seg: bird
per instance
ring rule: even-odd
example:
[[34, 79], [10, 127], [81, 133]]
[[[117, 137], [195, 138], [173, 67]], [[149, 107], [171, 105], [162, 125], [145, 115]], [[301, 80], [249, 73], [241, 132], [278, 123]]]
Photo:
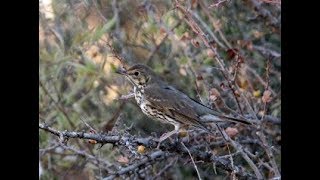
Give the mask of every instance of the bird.
[[241, 119], [227, 116], [220, 113], [191, 98], [186, 94], [180, 91], [162, 79], [149, 67], [143, 64], [135, 64], [126, 69], [124, 68], [119, 68], [116, 72], [119, 74], [124, 75], [129, 82], [133, 85], [134, 93], [134, 97], [138, 105], [144, 114], [152, 119], [157, 120], [163, 123], [174, 125], [174, 130], [163, 134], [158, 140], [159, 144], [174, 134], [178, 133], [181, 128], [186, 128], [190, 126], [204, 130], [210, 133], [212, 133], [205, 122], [209, 119], [215, 123], [227, 121], [249, 125], [252, 123], [245, 119]]

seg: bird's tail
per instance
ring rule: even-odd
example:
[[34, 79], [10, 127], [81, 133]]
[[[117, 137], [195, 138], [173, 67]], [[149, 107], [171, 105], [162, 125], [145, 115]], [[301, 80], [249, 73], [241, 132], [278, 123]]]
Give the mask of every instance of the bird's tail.
[[227, 116], [219, 116], [221, 119], [237, 123], [240, 123], [248, 125], [252, 125], [252, 122], [249, 121], [245, 119], [236, 118]]
[[201, 121], [204, 122], [222, 122], [227, 121], [236, 123], [240, 123], [248, 125], [252, 125], [253, 123], [245, 119], [241, 118], [236, 118], [228, 116], [215, 114], [207, 114], [209, 115], [205, 115], [201, 117]]
[[[229, 137], [221, 128], [217, 122], [223, 122], [227, 121], [236, 123], [240, 123], [248, 125], [252, 125], [253, 123], [247, 120], [243, 119], [236, 118], [227, 116], [219, 115], [221, 116], [216, 116], [212, 115], [211, 121], [214, 122], [215, 125], [221, 135], [226, 142], [229, 142]], [[209, 133], [215, 135], [214, 132], [206, 127], [205, 127], [201, 129], [203, 129]], [[205, 118], [205, 119], [209, 120], [209, 121], [206, 122], [210, 122], [210, 120], [209, 119]]]

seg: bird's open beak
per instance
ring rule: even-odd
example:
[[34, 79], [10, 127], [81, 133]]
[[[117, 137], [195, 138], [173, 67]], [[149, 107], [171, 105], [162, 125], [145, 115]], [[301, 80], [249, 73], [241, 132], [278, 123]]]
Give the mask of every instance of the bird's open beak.
[[116, 72], [117, 73], [123, 75], [127, 75], [127, 71], [123, 68], [121, 67], [117, 69]]

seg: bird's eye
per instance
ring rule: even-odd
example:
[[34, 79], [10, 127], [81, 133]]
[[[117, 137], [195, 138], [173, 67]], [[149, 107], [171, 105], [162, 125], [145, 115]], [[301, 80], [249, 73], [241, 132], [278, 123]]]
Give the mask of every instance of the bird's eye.
[[139, 74], [139, 72], [137, 71], [133, 74], [136, 76], [140, 75]]

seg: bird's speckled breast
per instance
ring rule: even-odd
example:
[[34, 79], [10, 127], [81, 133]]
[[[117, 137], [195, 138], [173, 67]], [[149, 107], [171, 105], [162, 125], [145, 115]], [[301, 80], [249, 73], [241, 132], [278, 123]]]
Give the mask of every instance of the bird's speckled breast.
[[141, 106], [141, 102], [143, 101], [144, 97], [144, 89], [137, 90], [136, 86], [135, 88], [134, 86], [134, 91], [135, 99], [138, 105]]
[[138, 91], [136, 87], [134, 87], [134, 89], [135, 99], [140, 108], [143, 112], [145, 114], [148, 116], [149, 116], [153, 117], [152, 116], [150, 113], [150, 111], [148, 111], [147, 102], [144, 98], [144, 89], [142, 88], [141, 87]]
[[160, 111], [155, 108], [152, 108], [152, 106], [148, 100], [146, 99], [145, 98], [144, 94], [144, 90], [143, 88], [139, 90], [138, 91], [136, 87], [134, 87], [135, 100], [144, 114], [145, 114], [153, 119], [160, 121], [164, 123], [169, 123], [175, 126], [175, 129], [179, 129], [180, 125], [180, 123], [179, 123], [170, 117], [165, 115], [164, 113]]

